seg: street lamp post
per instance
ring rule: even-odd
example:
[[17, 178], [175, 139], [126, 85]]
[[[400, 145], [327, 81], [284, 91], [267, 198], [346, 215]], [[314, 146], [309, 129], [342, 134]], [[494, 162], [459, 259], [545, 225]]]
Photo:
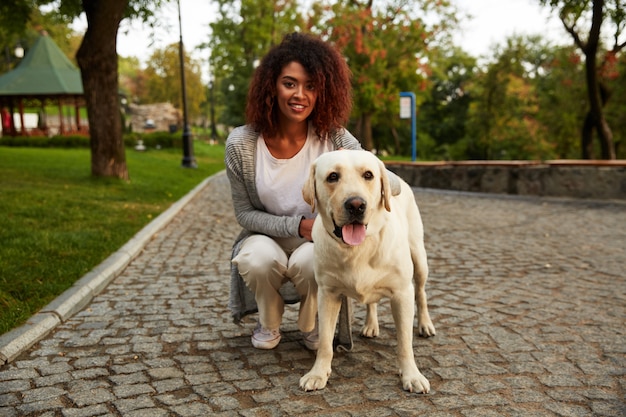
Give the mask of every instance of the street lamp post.
[[214, 92], [215, 84], [213, 76], [211, 77], [209, 85], [210, 91], [209, 89], [210, 99], [210, 111], [211, 133], [211, 139], [213, 143], [217, 143], [218, 136], [217, 132], [215, 116], [215, 103]]
[[183, 153], [182, 166], [186, 168], [198, 168], [193, 154], [193, 146], [188, 122], [187, 107], [186, 86], [184, 66], [184, 51], [182, 31], [182, 27], [180, 5], [180, 0], [177, 0], [179, 23], [179, 31], [180, 35], [179, 48], [180, 70], [181, 76], [182, 102], [183, 110], [183, 133], [182, 137], [183, 145]]

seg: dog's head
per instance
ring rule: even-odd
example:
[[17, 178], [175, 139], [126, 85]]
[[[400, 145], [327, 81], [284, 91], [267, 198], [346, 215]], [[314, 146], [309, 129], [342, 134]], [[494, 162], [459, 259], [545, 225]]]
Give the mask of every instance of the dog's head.
[[366, 236], [367, 227], [372, 217], [378, 212], [383, 210], [390, 211], [390, 204], [391, 192], [386, 169], [383, 163], [374, 155], [368, 151], [346, 150], [323, 153], [311, 166], [309, 178], [303, 188], [303, 198], [314, 209], [317, 201], [318, 211], [325, 229], [337, 238], [349, 245], [358, 245], [363, 242]]

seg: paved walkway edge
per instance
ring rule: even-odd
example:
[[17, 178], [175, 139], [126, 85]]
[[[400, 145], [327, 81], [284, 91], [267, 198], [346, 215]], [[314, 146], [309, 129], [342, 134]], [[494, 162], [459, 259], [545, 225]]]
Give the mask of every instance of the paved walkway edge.
[[50, 333], [57, 326], [82, 309], [118, 275], [143, 249], [153, 236], [167, 225], [186, 205], [191, 200], [209, 184], [212, 179], [220, 175], [225, 175], [225, 170], [207, 178], [142, 229], [121, 248], [110, 256], [80, 279], [71, 287], [33, 316], [23, 325], [0, 336], [0, 365], [10, 362], [26, 350]]

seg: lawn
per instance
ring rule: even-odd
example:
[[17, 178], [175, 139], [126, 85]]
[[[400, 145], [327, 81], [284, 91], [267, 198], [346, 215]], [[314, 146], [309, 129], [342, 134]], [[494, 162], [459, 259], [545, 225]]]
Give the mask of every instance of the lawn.
[[0, 335], [18, 326], [68, 288], [76, 281], [118, 249], [147, 224], [207, 177], [223, 169], [224, 146], [210, 146], [197, 140], [194, 145], [198, 169], [181, 168], [182, 150], [149, 150], [141, 153], [129, 148], [126, 153], [130, 182], [107, 178], [95, 178], [90, 175], [90, 150], [76, 149], [49, 149], [0, 147], [0, 287]]

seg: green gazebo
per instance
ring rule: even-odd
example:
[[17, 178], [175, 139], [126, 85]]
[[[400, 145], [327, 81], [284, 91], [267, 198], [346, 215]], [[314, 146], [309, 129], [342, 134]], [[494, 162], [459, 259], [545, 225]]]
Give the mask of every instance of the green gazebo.
[[[48, 131], [44, 108], [47, 102], [56, 102], [59, 107], [59, 134], [65, 134], [85, 130], [80, 123], [79, 108], [84, 105], [82, 80], [80, 72], [64, 54], [46, 32], [43, 32], [16, 68], [0, 76], [0, 107], [4, 112], [8, 107], [10, 115], [14, 114], [17, 108], [20, 116], [20, 135], [47, 135]], [[45, 119], [39, 121], [38, 128], [27, 132], [24, 121], [24, 102], [31, 106], [37, 101], [43, 110], [39, 113]], [[63, 118], [63, 105], [75, 105], [75, 127], [72, 126], [71, 119], [66, 128]], [[10, 117], [10, 135], [14, 136], [18, 134], [13, 117]]]

